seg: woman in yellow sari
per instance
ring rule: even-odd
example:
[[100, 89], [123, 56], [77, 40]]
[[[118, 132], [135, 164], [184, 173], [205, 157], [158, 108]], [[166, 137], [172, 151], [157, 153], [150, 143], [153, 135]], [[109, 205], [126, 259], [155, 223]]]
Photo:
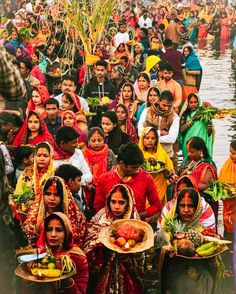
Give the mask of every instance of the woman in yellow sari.
[[[29, 200], [25, 202], [23, 206], [17, 208], [24, 213], [27, 213], [29, 208], [36, 197], [41, 198], [41, 190], [44, 183], [54, 172], [53, 159], [53, 150], [51, 146], [47, 142], [43, 142], [36, 145], [35, 153], [34, 164], [28, 167], [24, 170], [19, 178], [15, 189], [13, 198], [13, 202], [17, 202], [16, 200], [17, 196], [19, 197], [23, 195]], [[27, 195], [31, 197], [27, 198]], [[16, 203], [17, 207], [19, 204]]]
[[145, 161], [152, 158], [156, 160], [156, 161], [160, 161], [164, 163], [165, 165], [163, 172], [157, 173], [154, 177], [154, 179], [160, 200], [162, 201], [162, 205], [165, 205], [167, 200], [166, 196], [166, 192], [168, 184], [168, 181], [174, 173], [174, 169], [173, 164], [168, 155], [161, 145], [158, 139], [158, 134], [155, 128], [151, 127], [147, 127], [142, 130], [139, 141], [139, 146], [143, 153]]
[[[230, 156], [225, 162], [222, 167], [220, 171], [218, 181], [223, 182], [236, 186], [236, 141], [232, 141], [230, 145]], [[228, 233], [233, 233], [234, 231], [234, 226], [236, 219], [236, 197], [235, 197], [231, 199], [225, 199], [223, 202], [223, 220], [225, 231]]]

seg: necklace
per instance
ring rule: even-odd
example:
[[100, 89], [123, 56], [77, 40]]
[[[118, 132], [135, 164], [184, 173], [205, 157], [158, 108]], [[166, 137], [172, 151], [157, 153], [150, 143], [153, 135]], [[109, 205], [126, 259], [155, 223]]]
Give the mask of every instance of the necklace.
[[188, 165], [186, 169], [186, 174], [191, 174], [194, 169], [205, 159], [203, 158], [200, 159], [200, 160], [196, 162], [192, 160]]

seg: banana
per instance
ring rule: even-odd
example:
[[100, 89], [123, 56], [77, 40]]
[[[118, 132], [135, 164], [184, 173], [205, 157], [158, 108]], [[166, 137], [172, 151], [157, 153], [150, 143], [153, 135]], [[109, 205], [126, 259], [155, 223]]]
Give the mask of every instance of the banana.
[[203, 244], [196, 249], [197, 254], [199, 251], [201, 251], [199, 252], [206, 250], [210, 248], [214, 245], [215, 245], [215, 242], [210, 242]]
[[31, 271], [32, 275], [36, 276], [40, 276], [40, 275], [50, 278], [55, 278], [60, 277], [61, 273], [61, 270], [57, 269], [43, 269], [33, 268], [35, 269], [31, 269]]
[[202, 250], [197, 252], [199, 255], [204, 257], [205, 256], [209, 256], [213, 254], [217, 251], [219, 245], [218, 244], [214, 244], [214, 245], [207, 249], [206, 250]]

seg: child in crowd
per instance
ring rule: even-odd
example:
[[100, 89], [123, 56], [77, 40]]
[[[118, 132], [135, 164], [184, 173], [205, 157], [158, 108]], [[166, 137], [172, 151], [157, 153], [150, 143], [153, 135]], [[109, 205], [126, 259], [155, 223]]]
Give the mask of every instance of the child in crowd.
[[27, 167], [33, 164], [34, 160], [34, 148], [31, 146], [20, 146], [14, 150], [14, 156], [16, 168], [15, 173], [15, 177], [14, 181], [16, 184], [16, 182], [19, 178], [21, 174], [24, 170]]

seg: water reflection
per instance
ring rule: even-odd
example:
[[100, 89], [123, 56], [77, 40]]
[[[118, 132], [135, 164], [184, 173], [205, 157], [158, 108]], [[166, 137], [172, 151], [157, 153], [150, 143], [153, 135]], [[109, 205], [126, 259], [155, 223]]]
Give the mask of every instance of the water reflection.
[[[215, 42], [213, 45], [201, 42], [199, 47], [196, 51], [201, 61], [203, 69], [203, 77], [200, 91], [200, 95], [203, 101], [208, 101], [218, 108], [236, 108], [236, 91], [235, 74], [231, 67], [231, 50], [225, 44], [224, 46], [219, 42]], [[215, 136], [213, 157], [216, 163], [218, 168], [220, 168], [229, 155], [229, 145], [231, 140], [236, 138], [236, 116], [232, 117], [228, 117], [223, 120], [214, 120], [215, 130]]]

